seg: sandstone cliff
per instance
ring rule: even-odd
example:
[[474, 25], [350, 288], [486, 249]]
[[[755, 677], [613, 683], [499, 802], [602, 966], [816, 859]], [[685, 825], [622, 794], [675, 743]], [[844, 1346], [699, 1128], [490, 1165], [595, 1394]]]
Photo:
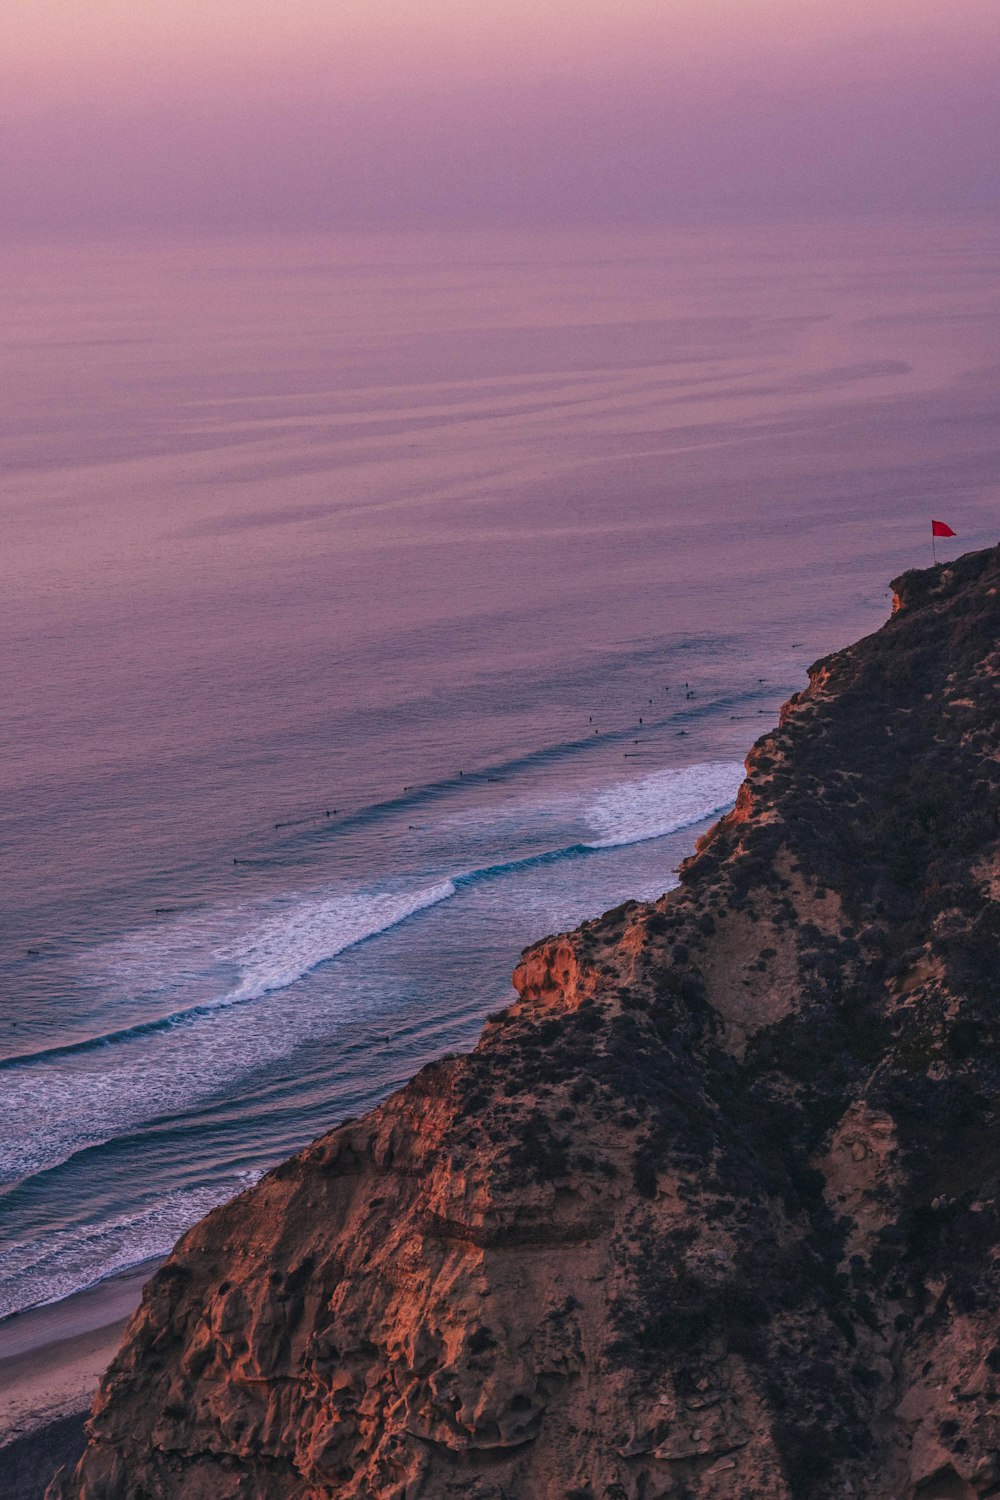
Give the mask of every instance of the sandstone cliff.
[[331, 1132], [192, 1230], [150, 1284], [97, 1400], [87, 1453], [50, 1491], [53, 1500], [727, 1500], [847, 1496], [893, 1500], [1000, 1495], [1000, 1114], [1000, 974], [1000, 548], [898, 580], [899, 609], [877, 634], [817, 664], [773, 732], [754, 747], [738, 802], [683, 869], [681, 887], [652, 905], [632, 903], [526, 952], [516, 974], [521, 1000], [490, 1022], [474, 1054], [438, 1062], [369, 1116]]

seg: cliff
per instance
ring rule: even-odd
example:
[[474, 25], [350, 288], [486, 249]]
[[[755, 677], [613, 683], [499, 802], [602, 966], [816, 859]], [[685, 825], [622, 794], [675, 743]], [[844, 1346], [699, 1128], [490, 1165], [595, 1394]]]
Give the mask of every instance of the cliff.
[[85, 1457], [49, 1489], [52, 1500], [726, 1500], [848, 1496], [893, 1500], [1000, 1495], [1000, 1212], [1000, 980], [1000, 548], [897, 581], [894, 615], [875, 635], [822, 661], [751, 754], [736, 808], [702, 842], [675, 891], [653, 904], [631, 903], [526, 952], [515, 975], [520, 1000], [490, 1021], [474, 1054], [431, 1065], [371, 1115], [332, 1131], [191, 1230], [150, 1284], [96, 1402]]

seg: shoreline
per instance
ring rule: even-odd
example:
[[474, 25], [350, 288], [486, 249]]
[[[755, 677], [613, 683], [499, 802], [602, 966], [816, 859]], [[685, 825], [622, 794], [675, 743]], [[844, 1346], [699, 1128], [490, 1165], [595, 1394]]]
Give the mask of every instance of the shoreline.
[[140, 1303], [143, 1286], [163, 1259], [158, 1256], [56, 1302], [15, 1314], [0, 1323], [0, 1463], [9, 1447], [75, 1416], [81, 1419], [88, 1413], [99, 1382], [119, 1345], [125, 1323]]

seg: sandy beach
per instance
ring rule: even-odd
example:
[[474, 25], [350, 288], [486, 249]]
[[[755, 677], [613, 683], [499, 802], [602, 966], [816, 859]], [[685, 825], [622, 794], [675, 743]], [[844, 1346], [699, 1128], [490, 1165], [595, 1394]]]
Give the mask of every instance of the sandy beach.
[[0, 1322], [0, 1491], [7, 1500], [26, 1500], [41, 1493], [59, 1464], [72, 1460], [83, 1445], [83, 1424], [101, 1376], [119, 1344], [124, 1325], [140, 1300], [142, 1288], [158, 1263], [155, 1259], [54, 1304], [33, 1309]]

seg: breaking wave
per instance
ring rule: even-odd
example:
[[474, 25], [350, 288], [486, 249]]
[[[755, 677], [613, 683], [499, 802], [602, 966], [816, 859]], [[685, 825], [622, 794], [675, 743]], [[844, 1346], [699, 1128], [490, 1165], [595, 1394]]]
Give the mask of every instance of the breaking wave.
[[595, 849], [609, 849], [647, 841], [672, 834], [725, 810], [732, 804], [744, 775], [744, 768], [740, 762], [721, 761], [702, 763], [675, 769], [664, 769], [641, 778], [614, 786], [599, 794], [587, 809], [587, 821], [599, 837], [587, 847]]
[[[138, 930], [88, 954], [88, 983], [100, 993], [103, 1015], [123, 1014], [126, 1025], [5, 1061], [0, 1099], [0, 1182], [13, 1183], [60, 1165], [79, 1152], [113, 1140], [151, 1120], [185, 1110], [258, 1067], [288, 1055], [304, 1039], [334, 1034], [342, 1015], [361, 1013], [365, 1003], [356, 992], [320, 1002], [296, 982], [338, 955], [452, 898], [464, 888], [665, 836], [705, 820], [731, 804], [743, 771], [736, 762], [710, 762], [648, 774], [590, 793], [522, 805], [517, 818], [526, 829], [543, 813], [546, 827], [582, 834], [553, 848], [427, 878], [417, 888], [299, 892], [216, 908]], [[48, 1125], [43, 1133], [23, 1130], [44, 1097]], [[249, 1025], [233, 1012], [253, 1003], [255, 1020]]]
[[222, 992], [159, 1016], [75, 1042], [0, 1061], [0, 1069], [9, 1070], [150, 1035], [280, 991], [349, 948], [386, 931], [456, 893], [453, 881], [441, 881], [430, 887], [404, 893], [377, 892], [292, 896], [269, 902], [217, 909], [172, 925], [139, 930], [95, 954], [97, 974], [110, 998], [133, 999], [169, 989], [172, 995], [218, 983], [219, 975], [232, 974], [231, 984]]
[[153, 1258], [166, 1255], [182, 1233], [214, 1207], [253, 1184], [262, 1174], [249, 1170], [209, 1186], [174, 1191], [153, 1202], [121, 1215], [45, 1234], [43, 1238], [12, 1243], [0, 1250], [0, 1319], [33, 1306], [55, 1302]]

